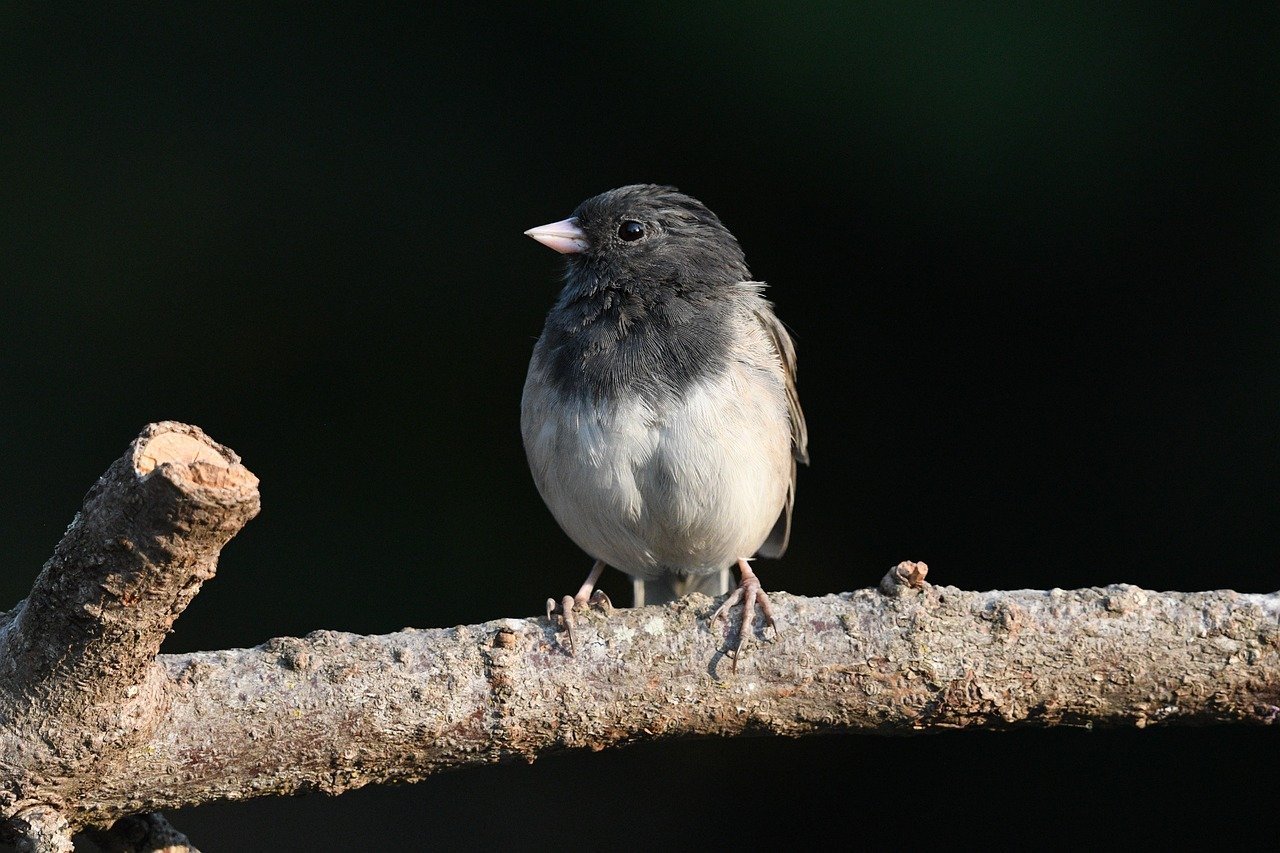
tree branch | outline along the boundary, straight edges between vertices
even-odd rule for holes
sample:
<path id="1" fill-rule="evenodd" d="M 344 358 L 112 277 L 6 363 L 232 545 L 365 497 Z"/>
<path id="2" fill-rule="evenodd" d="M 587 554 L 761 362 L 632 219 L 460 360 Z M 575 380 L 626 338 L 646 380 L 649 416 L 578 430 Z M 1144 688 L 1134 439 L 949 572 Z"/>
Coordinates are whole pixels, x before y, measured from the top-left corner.
<path id="1" fill-rule="evenodd" d="M 175 829 L 162 815 L 153 813 L 130 816 L 119 820 L 107 831 L 94 831 L 89 834 L 104 853 L 199 853 L 198 849 L 180 832 Z"/>
<path id="2" fill-rule="evenodd" d="M 214 575 L 219 551 L 259 509 L 257 478 L 241 465 L 238 456 L 191 426 L 167 422 L 149 425 L 89 491 L 80 510 L 36 580 L 30 595 L 0 622 L 0 816 L 9 821 L 22 814 L 43 815 L 51 809 L 77 829 L 84 825 L 78 804 L 93 797 L 99 774 L 147 743 L 168 709 L 173 684 L 155 656 L 166 633 L 206 580 Z M 20 827 L 15 830 L 29 839 L 32 833 Z"/>
<path id="3" fill-rule="evenodd" d="M 16 838 L 18 853 L 66 853 L 73 850 L 71 830 L 66 820 L 57 810 L 45 805 L 34 805 L 20 811 L 10 822 L 9 828 Z"/>
<path id="4" fill-rule="evenodd" d="M 576 657 L 567 653 L 563 636 L 542 618 L 500 620 L 478 625 L 367 637 L 326 631 L 237 650 L 153 657 L 161 635 L 212 571 L 218 550 L 257 510 L 256 482 L 234 455 L 190 427 L 163 423 L 149 428 L 88 496 L 84 510 L 0 640 L 23 657 L 4 657 L 11 681 L 0 693 L 0 812 L 15 833 L 32 808 L 46 809 L 72 829 L 109 826 L 128 815 L 219 800 L 319 791 L 335 794 L 370 783 L 415 781 L 442 769 L 662 738 L 853 731 L 899 735 L 936 729 L 1237 723 L 1274 724 L 1280 717 L 1280 594 L 1155 593 L 1124 585 L 1071 591 L 970 592 L 925 584 L 923 563 L 892 568 L 879 588 L 817 598 L 771 595 L 783 633 L 775 639 L 752 638 L 735 675 L 724 652 L 731 637 L 707 624 L 715 602 L 699 595 L 665 606 L 582 615 Z M 216 451 L 216 459 L 194 450 L 181 435 Z M 165 450 L 164 460 L 147 470 L 148 451 Z M 184 451 L 154 446 L 163 434 Z M 145 484 L 163 470 L 164 487 Z M 51 636 L 72 652 L 56 655 Z"/>

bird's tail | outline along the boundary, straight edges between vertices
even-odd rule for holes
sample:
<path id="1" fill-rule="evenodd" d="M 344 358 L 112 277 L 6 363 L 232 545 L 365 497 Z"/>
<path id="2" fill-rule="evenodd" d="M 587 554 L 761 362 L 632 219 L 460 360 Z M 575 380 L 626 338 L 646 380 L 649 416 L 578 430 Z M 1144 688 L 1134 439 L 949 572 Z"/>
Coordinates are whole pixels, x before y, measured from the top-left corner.
<path id="1" fill-rule="evenodd" d="M 634 607 L 668 603 L 694 592 L 700 592 L 713 597 L 727 593 L 731 588 L 732 581 L 731 570 L 727 567 L 717 572 L 683 577 L 672 575 L 653 580 L 633 579 Z"/>

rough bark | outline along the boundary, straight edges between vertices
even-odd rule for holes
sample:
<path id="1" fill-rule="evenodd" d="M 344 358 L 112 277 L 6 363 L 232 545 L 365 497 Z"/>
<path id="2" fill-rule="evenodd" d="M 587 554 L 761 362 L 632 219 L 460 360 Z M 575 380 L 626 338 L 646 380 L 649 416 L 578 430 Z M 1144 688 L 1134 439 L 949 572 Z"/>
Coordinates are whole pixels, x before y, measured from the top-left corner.
<path id="1" fill-rule="evenodd" d="M 198 849 L 180 832 L 175 829 L 162 815 L 154 813 L 135 815 L 118 820 L 108 831 L 99 830 L 91 832 L 90 836 L 104 853 L 199 853 Z"/>
<path id="2" fill-rule="evenodd" d="M 158 817 L 131 815 L 219 800 L 320 791 L 335 794 L 370 783 L 414 781 L 439 770 L 661 738 L 835 732 L 906 734 L 939 729 L 1230 723 L 1273 724 L 1280 718 L 1280 594 L 1156 593 L 1125 585 L 1079 590 L 969 592 L 926 584 L 924 564 L 904 563 L 892 569 L 878 588 L 816 598 L 771 594 L 782 633 L 766 640 L 757 624 L 735 675 L 725 654 L 731 629 L 708 625 L 715 602 L 698 594 L 666 606 L 580 615 L 575 657 L 562 634 L 543 618 L 505 619 L 472 626 L 361 636 L 327 631 L 269 641 L 258 648 L 155 656 L 163 632 L 212 572 L 217 551 L 257 509 L 256 482 L 231 453 L 188 426 L 151 426 L 87 497 L 85 509 L 0 638 L 6 680 L 0 688 L 0 817 L 34 846 L 33 815 L 54 841 L 32 850 L 58 850 L 58 832 L 115 825 L 118 838 Z M 188 436 L 218 457 L 191 450 L 147 468 L 157 435 Z"/>
<path id="3" fill-rule="evenodd" d="M 146 746 L 170 708 L 172 686 L 166 669 L 156 658 L 162 639 L 205 581 L 213 576 L 220 550 L 259 509 L 257 481 L 232 451 L 212 441 L 195 427 L 167 422 L 149 425 L 89 491 L 80 510 L 36 580 L 29 597 L 0 619 L 0 815 L 13 833 L 37 850 L 59 850 L 48 814 L 56 814 L 74 829 L 80 828 L 83 803 L 94 801 L 100 775 Z"/>
<path id="4" fill-rule="evenodd" d="M 20 811 L 10 822 L 11 827 L 17 838 L 17 850 L 21 853 L 66 853 L 73 850 L 71 830 L 65 818 L 54 808 L 44 805 L 33 805 Z"/>

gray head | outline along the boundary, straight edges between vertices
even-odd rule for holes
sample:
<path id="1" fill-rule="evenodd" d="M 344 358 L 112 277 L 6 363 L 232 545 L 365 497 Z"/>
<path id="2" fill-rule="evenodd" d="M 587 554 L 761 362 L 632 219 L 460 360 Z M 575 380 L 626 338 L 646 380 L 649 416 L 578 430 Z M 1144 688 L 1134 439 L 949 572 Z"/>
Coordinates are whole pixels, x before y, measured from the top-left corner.
<path id="1" fill-rule="evenodd" d="M 751 278 L 737 240 L 704 204 L 667 186 L 640 184 L 614 189 L 584 201 L 569 219 L 532 229 L 524 233 L 567 256 L 565 285 L 548 318 L 541 342 L 552 382 L 563 391 L 606 397 L 628 390 L 646 394 L 679 393 L 693 382 L 724 364 L 731 342 L 728 320 L 738 299 L 754 297 L 755 290 L 738 286 Z"/>
<path id="2" fill-rule="evenodd" d="M 750 279 L 741 246 L 715 214 L 697 200 L 669 186 L 637 184 L 611 190 L 583 201 L 569 219 L 526 231 L 529 236 L 567 255 L 566 289 L 576 296 L 590 296 L 605 288 L 631 293 L 653 290 L 672 290 L 683 293 L 729 291 L 729 286 Z"/>

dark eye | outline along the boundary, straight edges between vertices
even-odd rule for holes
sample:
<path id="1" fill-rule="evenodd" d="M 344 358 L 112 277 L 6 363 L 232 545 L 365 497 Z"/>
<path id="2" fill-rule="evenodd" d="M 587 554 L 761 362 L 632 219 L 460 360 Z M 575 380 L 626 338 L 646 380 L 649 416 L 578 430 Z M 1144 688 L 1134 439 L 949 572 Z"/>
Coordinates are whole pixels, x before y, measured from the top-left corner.
<path id="1" fill-rule="evenodd" d="M 636 221 L 628 220 L 621 223 L 618 232 L 620 239 L 628 242 L 637 240 L 644 236 L 645 230 L 643 225 Z"/>

